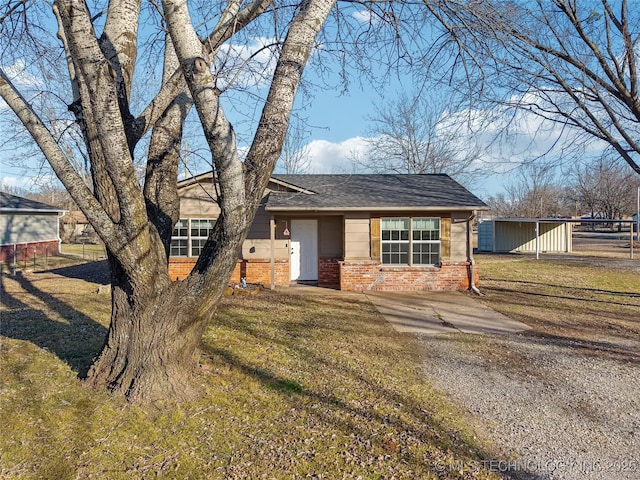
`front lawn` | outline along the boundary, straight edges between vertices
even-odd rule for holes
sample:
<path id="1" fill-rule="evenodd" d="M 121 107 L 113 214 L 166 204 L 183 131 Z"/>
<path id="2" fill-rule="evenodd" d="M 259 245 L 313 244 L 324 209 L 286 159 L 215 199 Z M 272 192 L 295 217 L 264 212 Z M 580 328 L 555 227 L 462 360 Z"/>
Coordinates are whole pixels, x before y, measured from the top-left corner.
<path id="1" fill-rule="evenodd" d="M 462 414 L 424 379 L 421 351 L 411 338 L 394 332 L 362 296 L 352 295 L 311 296 L 265 291 L 256 296 L 235 296 L 227 299 L 202 340 L 202 399 L 190 404 L 138 406 L 86 388 L 76 379 L 77 373 L 85 371 L 104 338 L 109 315 L 109 295 L 96 293 L 97 283 L 87 282 L 71 268 L 58 271 L 2 277 L 2 290 L 0 424 L 0 478 L 110 479 L 151 478 L 493 478 L 493 474 L 481 468 L 483 459 L 492 459 L 489 445 L 482 446 L 464 424 Z"/>

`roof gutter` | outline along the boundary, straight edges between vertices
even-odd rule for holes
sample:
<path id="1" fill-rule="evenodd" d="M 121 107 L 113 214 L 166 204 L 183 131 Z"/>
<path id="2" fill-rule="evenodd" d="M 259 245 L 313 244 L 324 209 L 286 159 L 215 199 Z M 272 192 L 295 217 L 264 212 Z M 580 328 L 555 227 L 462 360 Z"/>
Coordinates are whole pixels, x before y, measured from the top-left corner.
<path id="1" fill-rule="evenodd" d="M 418 210 L 423 211 L 437 212 L 448 211 L 467 211 L 488 210 L 490 207 L 480 206 L 457 206 L 453 207 L 447 206 L 403 206 L 393 207 L 389 206 L 385 207 L 377 206 L 355 207 L 277 207 L 266 205 L 265 210 L 271 212 L 346 212 L 369 212 L 373 211 L 378 212 L 413 212 Z"/>
<path id="2" fill-rule="evenodd" d="M 0 208 L 0 213 L 63 213 L 67 211 L 63 209 L 46 209 L 24 208 Z"/>

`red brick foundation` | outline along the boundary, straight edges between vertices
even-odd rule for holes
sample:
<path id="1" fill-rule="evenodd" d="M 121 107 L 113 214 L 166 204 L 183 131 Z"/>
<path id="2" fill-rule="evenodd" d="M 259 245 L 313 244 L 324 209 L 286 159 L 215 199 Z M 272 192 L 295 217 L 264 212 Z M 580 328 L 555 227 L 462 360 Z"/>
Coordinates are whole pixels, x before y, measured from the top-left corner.
<path id="1" fill-rule="evenodd" d="M 380 262 L 368 261 L 341 261 L 340 266 L 340 290 L 367 291 L 401 291 L 434 290 L 466 290 L 470 288 L 471 264 L 467 262 L 451 264 L 443 264 L 439 266 L 410 267 L 406 266 L 382 266 Z M 478 285 L 478 269 L 476 265 L 475 278 Z"/>
<path id="2" fill-rule="evenodd" d="M 235 268 L 230 278 L 230 282 L 238 284 L 243 276 L 248 283 L 258 283 L 269 287 L 271 283 L 271 264 L 269 259 L 251 259 L 249 260 L 238 260 Z M 275 282 L 276 285 L 288 285 L 290 280 L 289 264 L 287 260 L 276 260 L 274 264 Z"/>
<path id="3" fill-rule="evenodd" d="M 340 259 L 319 259 L 319 271 L 318 286 L 332 288 L 340 288 Z"/>
<path id="4" fill-rule="evenodd" d="M 237 263 L 231 276 L 229 281 L 232 283 L 240 283 L 242 277 L 244 277 L 248 283 L 259 283 L 269 287 L 271 280 L 271 264 L 269 259 L 256 259 L 244 260 L 240 259 Z M 197 260 L 195 257 L 171 257 L 169 261 L 169 277 L 173 280 L 181 280 L 187 277 L 193 268 Z M 290 277 L 289 264 L 287 260 L 276 260 L 274 266 L 276 285 L 288 285 Z"/>
<path id="5" fill-rule="evenodd" d="M 43 258 L 46 256 L 54 256 L 60 254 L 60 241 L 56 240 L 49 241 L 15 244 L 16 253 L 16 259 L 17 263 L 25 261 L 25 256 L 27 260 L 32 260 L 34 256 L 34 249 L 35 251 L 35 256 L 39 258 Z M 0 261 L 8 263 L 12 263 L 14 259 L 14 245 L 2 245 L 0 248 Z"/>

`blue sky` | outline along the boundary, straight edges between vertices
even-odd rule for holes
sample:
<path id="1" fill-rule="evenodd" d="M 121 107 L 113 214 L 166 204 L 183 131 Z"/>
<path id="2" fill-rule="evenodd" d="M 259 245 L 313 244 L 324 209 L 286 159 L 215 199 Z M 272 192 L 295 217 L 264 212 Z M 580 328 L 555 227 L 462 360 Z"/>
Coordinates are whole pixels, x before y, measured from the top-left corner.
<path id="1" fill-rule="evenodd" d="M 358 85 L 358 72 L 353 72 L 353 82 L 348 92 L 342 94 L 338 88 L 317 88 L 310 99 L 300 98 L 307 106 L 298 113 L 309 125 L 308 151 L 311 158 L 310 173 L 340 173 L 353 172 L 354 168 L 349 158 L 353 152 L 363 151 L 368 128 L 367 117 L 374 114 L 375 106 L 393 99 L 398 92 L 411 89 L 411 80 L 406 80 L 404 85 L 397 79 L 381 88 L 369 86 L 365 81 Z M 510 152 L 500 151 L 495 146 L 487 150 L 485 161 L 491 162 L 504 157 L 511 158 L 516 165 L 524 156 L 544 153 L 553 141 L 554 128 L 550 137 L 540 139 L 532 143 L 532 137 L 539 124 L 539 119 L 522 115 Z M 47 175 L 47 170 L 41 168 L 42 159 L 36 155 L 30 161 L 26 169 L 11 166 L 11 156 L 14 152 L 0 150 L 0 184 L 12 185 L 29 188 L 34 177 Z M 494 174 L 471 186 L 473 192 L 483 198 L 501 191 L 508 177 Z M 241 137 L 245 125 L 253 122 L 242 122 L 248 117 L 255 121 L 260 112 L 247 107 L 244 112 L 237 112 L 227 109 L 227 113 Z M 248 57 L 257 46 L 270 40 L 256 37 L 246 45 L 238 45 L 234 53 L 240 59 Z M 476 132 L 468 132 L 469 137 L 488 146 L 501 126 L 500 121 L 480 135 Z M 13 113 L 0 103 L 0 138 L 6 139 L 8 134 L 4 120 L 13 119 Z M 26 88 L 37 85 L 37 78 L 24 70 L 17 76 L 19 86 Z M 192 173 L 199 173 L 209 168 L 206 162 L 196 163 L 197 154 L 193 154 Z M 264 72 L 269 73 L 272 63 L 258 57 L 256 61 L 264 61 Z M 307 73 L 313 81 L 313 69 L 307 68 Z M 2 65 L 7 71 L 13 66 Z M 200 145 L 199 152 L 204 152 L 204 148 Z M 461 143 L 465 143 L 465 138 L 460 138 Z M 486 113 L 477 111 L 478 116 Z M 190 149 L 198 146 L 190 144 Z M 504 170 L 510 167 L 499 167 Z"/>

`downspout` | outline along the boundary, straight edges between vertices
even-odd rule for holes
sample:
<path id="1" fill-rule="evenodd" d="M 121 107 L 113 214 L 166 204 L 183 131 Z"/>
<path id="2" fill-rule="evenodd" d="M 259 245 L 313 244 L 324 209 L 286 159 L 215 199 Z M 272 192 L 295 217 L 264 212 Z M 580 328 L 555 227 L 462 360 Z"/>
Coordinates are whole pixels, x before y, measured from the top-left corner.
<path id="1" fill-rule="evenodd" d="M 466 221 L 467 225 L 467 258 L 470 265 L 470 276 L 469 289 L 474 293 L 481 296 L 483 295 L 475 284 L 476 266 L 473 254 L 472 235 L 471 223 L 476 215 L 473 211 L 470 216 Z"/>

